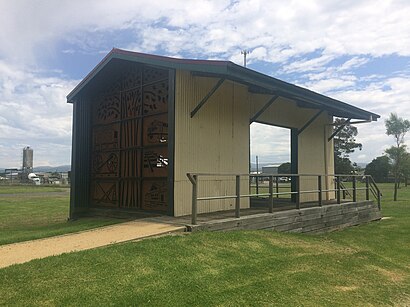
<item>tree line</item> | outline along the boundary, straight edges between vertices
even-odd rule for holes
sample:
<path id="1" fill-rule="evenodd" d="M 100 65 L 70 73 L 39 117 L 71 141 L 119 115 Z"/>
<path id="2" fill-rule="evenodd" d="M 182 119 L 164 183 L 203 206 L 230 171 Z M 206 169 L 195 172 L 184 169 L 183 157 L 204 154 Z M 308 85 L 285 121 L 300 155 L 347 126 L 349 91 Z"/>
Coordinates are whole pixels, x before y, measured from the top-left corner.
<path id="1" fill-rule="evenodd" d="M 399 117 L 396 113 L 391 113 L 389 117 L 385 122 L 386 134 L 393 137 L 394 141 L 394 145 L 386 149 L 383 155 L 375 158 L 366 166 L 364 174 L 372 176 L 376 182 L 388 182 L 391 177 L 394 182 L 394 200 L 397 200 L 397 191 L 401 182 L 404 181 L 406 186 L 410 175 L 410 155 L 404 142 L 406 134 L 410 129 L 410 121 Z M 355 151 L 355 149 L 362 150 L 362 144 L 356 142 L 355 138 L 358 133 L 357 128 L 347 124 L 334 139 L 335 171 L 336 174 L 349 174 L 357 172 L 357 166 L 349 160 L 349 154 Z M 343 121 L 339 119 L 335 121 L 337 125 L 344 125 Z"/>
<path id="2" fill-rule="evenodd" d="M 386 181 L 388 175 L 392 173 L 394 180 L 394 200 L 397 201 L 397 191 L 402 180 L 404 179 L 406 186 L 409 176 L 410 178 L 410 154 L 407 150 L 407 146 L 404 144 L 405 136 L 410 129 L 410 121 L 399 117 L 396 113 L 391 113 L 389 117 L 385 122 L 386 130 L 386 134 L 394 138 L 394 145 L 393 145 L 385 150 L 385 155 L 376 158 L 366 167 L 365 174 L 371 175 L 380 182 L 382 181 Z"/>

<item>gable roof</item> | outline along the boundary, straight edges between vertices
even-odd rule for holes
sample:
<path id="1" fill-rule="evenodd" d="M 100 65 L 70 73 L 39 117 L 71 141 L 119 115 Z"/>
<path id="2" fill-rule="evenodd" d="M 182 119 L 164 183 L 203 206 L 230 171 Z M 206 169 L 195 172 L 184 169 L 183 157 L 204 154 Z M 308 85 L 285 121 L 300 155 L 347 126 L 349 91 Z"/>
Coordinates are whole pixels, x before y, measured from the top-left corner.
<path id="1" fill-rule="evenodd" d="M 171 69 L 183 70 L 190 71 L 196 75 L 207 77 L 223 78 L 247 85 L 250 92 L 258 94 L 273 94 L 293 100 L 300 106 L 305 107 L 325 110 L 334 116 L 374 121 L 381 117 L 377 114 L 356 107 L 346 103 L 315 92 L 272 77 L 233 63 L 229 61 L 181 59 L 142 53 L 113 48 L 95 68 L 67 95 L 67 102 L 71 103 L 75 101 L 77 96 L 100 72 L 108 64 L 114 60 L 119 60 L 135 62 Z"/>

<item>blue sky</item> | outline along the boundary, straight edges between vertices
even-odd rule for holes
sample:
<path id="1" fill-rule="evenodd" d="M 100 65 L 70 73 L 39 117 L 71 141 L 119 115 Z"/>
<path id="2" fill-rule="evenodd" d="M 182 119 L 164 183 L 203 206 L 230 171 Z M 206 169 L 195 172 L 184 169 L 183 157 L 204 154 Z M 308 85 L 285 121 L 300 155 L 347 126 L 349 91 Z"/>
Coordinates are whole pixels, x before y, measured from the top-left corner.
<path id="1" fill-rule="evenodd" d="M 291 82 L 379 114 L 383 117 L 377 123 L 358 125 L 358 141 L 363 143 L 363 150 L 350 155 L 353 162 L 368 163 L 393 143 L 392 138 L 385 135 L 384 121 L 391 111 L 410 120 L 410 15 L 410 3 L 406 1 L 371 0 L 321 1 L 306 0 L 294 1 L 264 1 L 260 0 L 234 1 L 225 0 L 213 1 L 158 0 L 149 2 L 120 0 L 46 1 L 15 0 L 0 2 L 0 104 L 0 167 L 20 167 L 22 147 L 29 145 L 34 148 L 34 165 L 61 165 L 70 163 L 72 106 L 66 103 L 65 96 L 104 56 L 112 47 L 170 56 L 209 59 L 225 59 L 242 65 L 241 49 L 249 50 L 248 67 L 286 81 Z M 251 127 L 252 143 L 252 156 L 257 154 L 263 162 L 285 162 L 288 158 L 288 132 L 256 125 Z"/>

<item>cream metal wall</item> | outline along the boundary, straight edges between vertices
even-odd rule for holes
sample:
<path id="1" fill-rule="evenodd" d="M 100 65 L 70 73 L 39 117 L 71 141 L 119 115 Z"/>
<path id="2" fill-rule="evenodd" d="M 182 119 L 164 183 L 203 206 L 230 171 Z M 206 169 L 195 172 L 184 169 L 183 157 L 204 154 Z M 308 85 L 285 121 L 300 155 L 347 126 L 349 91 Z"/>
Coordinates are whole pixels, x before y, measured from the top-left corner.
<path id="1" fill-rule="evenodd" d="M 328 142 L 328 138 L 332 132 L 331 125 L 333 118 L 323 111 L 320 116 L 298 136 L 298 174 L 334 174 L 333 141 Z M 310 109 L 298 107 L 294 101 L 279 97 L 258 119 L 259 121 L 284 127 L 301 129 L 319 110 Z M 251 102 L 252 114 L 257 113 L 270 98 L 272 96 L 266 95 L 251 95 Z M 310 177 L 301 177 L 300 186 L 300 190 L 305 191 L 317 190 L 317 177 L 312 176 Z M 333 189 L 333 178 L 329 177 L 324 177 L 322 181 L 323 189 Z M 317 200 L 317 193 L 302 194 L 300 201 L 310 201 Z M 323 195 L 324 199 L 329 199 L 334 198 L 334 193 L 330 192 Z"/>
<path id="2" fill-rule="evenodd" d="M 201 100 L 213 87 L 219 79 L 192 76 L 188 71 L 177 71 L 175 86 L 175 147 L 174 166 L 175 170 L 174 179 L 174 216 L 186 215 L 191 213 L 191 204 L 192 186 L 185 173 L 189 172 L 204 173 L 248 173 L 249 169 L 249 107 L 247 87 L 226 80 L 194 117 L 190 117 L 191 112 Z M 199 177 L 198 197 L 206 196 L 235 195 L 235 177 L 216 178 L 208 177 Z M 235 199 L 228 200 L 198 201 L 198 213 L 225 210 L 234 208 Z M 248 178 L 243 178 L 241 182 L 241 194 L 248 194 L 249 188 Z M 245 208 L 249 207 L 249 202 L 247 198 L 242 198 L 240 207 Z"/>
<path id="3" fill-rule="evenodd" d="M 189 172 L 197 173 L 242 174 L 249 173 L 249 119 L 261 109 L 271 97 L 270 95 L 250 94 L 247 87 L 227 80 L 223 84 L 211 97 L 193 118 L 189 117 L 191 112 L 201 100 L 213 87 L 219 79 L 192 76 L 188 71 L 177 71 L 175 85 L 175 135 L 174 216 L 191 214 L 191 204 L 192 186 L 185 174 Z M 298 136 L 298 162 L 299 174 L 333 174 L 333 141 L 327 142 L 333 128 L 329 125 L 333 118 L 324 111 L 312 124 Z M 319 111 L 317 110 L 298 107 L 294 101 L 280 97 L 256 120 L 274 125 L 299 129 Z M 198 197 L 207 196 L 234 195 L 235 191 L 235 177 L 199 177 Z M 198 213 L 234 209 L 235 199 L 225 200 L 203 201 L 198 202 Z M 317 190 L 317 177 L 306 177 L 301 179 L 300 186 L 301 190 Z M 241 194 L 248 194 L 249 190 L 248 178 L 243 178 L 241 182 Z M 301 201 L 308 201 L 317 200 L 317 193 L 301 195 Z M 323 188 L 333 189 L 332 177 L 323 178 Z M 250 206 L 247 198 L 242 198 L 241 207 L 246 208 Z M 334 193 L 324 193 L 324 199 L 334 198 Z"/>

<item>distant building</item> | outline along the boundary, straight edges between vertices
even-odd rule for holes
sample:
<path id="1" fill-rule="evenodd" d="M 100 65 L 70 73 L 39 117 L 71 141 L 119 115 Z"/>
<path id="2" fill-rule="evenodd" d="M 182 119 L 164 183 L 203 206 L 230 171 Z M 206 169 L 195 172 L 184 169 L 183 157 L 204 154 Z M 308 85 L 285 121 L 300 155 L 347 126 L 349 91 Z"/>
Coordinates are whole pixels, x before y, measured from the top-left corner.
<path id="1" fill-rule="evenodd" d="M 24 147 L 23 150 L 22 172 L 27 174 L 33 172 L 33 149 L 28 146 L 26 147 Z"/>
<path id="2" fill-rule="evenodd" d="M 278 173 L 279 166 L 282 164 L 273 164 L 271 165 L 263 166 L 262 169 L 262 174 L 273 175 L 279 174 Z"/>

